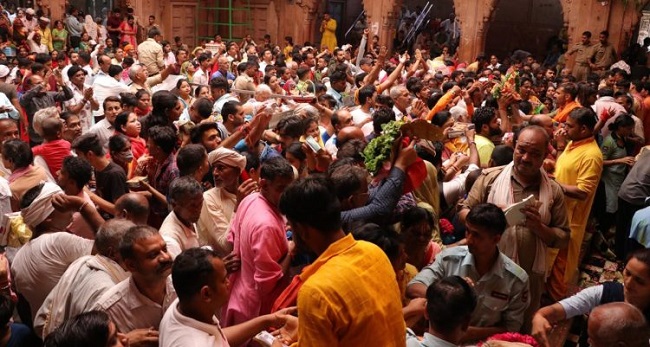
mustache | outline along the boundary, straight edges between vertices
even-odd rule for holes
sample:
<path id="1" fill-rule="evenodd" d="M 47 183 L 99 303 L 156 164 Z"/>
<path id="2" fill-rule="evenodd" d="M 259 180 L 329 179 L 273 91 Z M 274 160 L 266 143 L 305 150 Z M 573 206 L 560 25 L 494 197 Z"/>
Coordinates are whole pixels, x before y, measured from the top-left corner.
<path id="1" fill-rule="evenodd" d="M 172 268 L 171 267 L 173 263 L 172 261 L 165 261 L 167 262 L 160 263 L 157 268 L 157 272 L 163 272 L 170 268 Z"/>

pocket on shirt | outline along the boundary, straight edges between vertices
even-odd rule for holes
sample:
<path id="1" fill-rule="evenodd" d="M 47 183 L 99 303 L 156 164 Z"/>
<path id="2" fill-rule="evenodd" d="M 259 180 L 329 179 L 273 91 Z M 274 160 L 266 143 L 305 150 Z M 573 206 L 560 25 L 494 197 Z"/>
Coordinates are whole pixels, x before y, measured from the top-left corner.
<path id="1" fill-rule="evenodd" d="M 506 300 L 498 298 L 491 296 L 485 296 L 483 300 L 482 305 L 486 308 L 492 311 L 499 311 L 497 312 L 503 311 L 507 308 L 508 304 L 508 300 Z"/>

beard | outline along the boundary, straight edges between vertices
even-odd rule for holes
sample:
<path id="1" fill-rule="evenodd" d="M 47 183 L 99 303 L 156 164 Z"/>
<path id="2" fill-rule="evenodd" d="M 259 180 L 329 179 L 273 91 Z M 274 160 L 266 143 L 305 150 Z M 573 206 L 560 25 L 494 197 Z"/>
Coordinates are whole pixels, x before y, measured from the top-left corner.
<path id="1" fill-rule="evenodd" d="M 498 128 L 490 128 L 489 132 L 489 136 L 491 137 L 498 136 L 502 135 L 503 133 L 501 129 L 502 128 L 496 127 Z"/>

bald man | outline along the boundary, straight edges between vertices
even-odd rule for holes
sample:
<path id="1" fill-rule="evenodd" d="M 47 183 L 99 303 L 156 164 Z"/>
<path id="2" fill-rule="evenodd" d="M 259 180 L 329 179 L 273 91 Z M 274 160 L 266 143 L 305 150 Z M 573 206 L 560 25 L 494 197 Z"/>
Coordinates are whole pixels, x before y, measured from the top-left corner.
<path id="1" fill-rule="evenodd" d="M 354 139 L 357 139 L 365 143 L 366 141 L 363 131 L 359 127 L 355 126 L 349 126 L 340 130 L 338 134 L 338 138 L 336 142 L 336 147 L 339 149 L 347 142 Z"/>
<path id="2" fill-rule="evenodd" d="M 143 194 L 132 192 L 123 195 L 115 201 L 116 218 L 129 220 L 138 225 L 146 225 L 148 218 L 150 209 L 148 200 Z"/>
<path id="3" fill-rule="evenodd" d="M 589 316 L 588 325 L 589 344 L 593 347 L 625 346 L 630 347 L 649 347 L 650 329 L 644 316 L 640 310 L 633 305 L 623 302 L 614 302 L 596 307 Z"/>

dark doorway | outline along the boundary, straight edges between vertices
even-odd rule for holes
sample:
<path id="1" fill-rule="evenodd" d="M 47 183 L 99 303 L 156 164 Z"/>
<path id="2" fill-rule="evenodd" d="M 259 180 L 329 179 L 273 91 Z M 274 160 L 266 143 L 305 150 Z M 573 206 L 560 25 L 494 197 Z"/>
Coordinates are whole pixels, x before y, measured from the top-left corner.
<path id="1" fill-rule="evenodd" d="M 500 0 L 496 6 L 487 32 L 486 43 L 484 52 L 488 55 L 495 54 L 501 59 L 519 49 L 531 52 L 538 62 L 543 62 L 552 49 L 553 43 L 557 42 L 559 34 L 563 26 L 562 6 L 559 0 Z"/>

